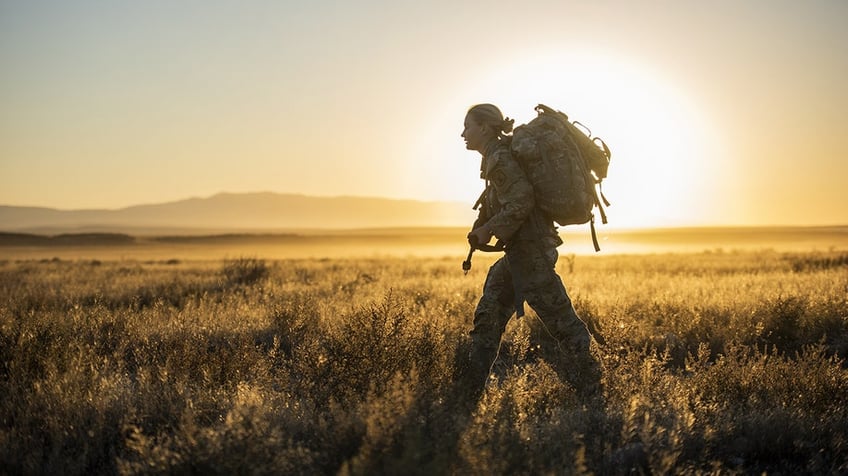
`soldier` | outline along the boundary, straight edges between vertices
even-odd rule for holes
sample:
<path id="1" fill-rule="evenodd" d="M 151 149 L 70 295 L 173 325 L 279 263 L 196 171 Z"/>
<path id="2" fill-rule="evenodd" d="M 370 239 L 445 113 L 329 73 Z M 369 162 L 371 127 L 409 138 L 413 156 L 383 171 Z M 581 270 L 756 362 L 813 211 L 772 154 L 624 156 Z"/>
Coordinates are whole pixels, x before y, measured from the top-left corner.
<path id="1" fill-rule="evenodd" d="M 465 388 L 476 399 L 484 387 L 498 352 L 502 335 L 513 312 L 521 318 L 525 301 L 533 308 L 547 331 L 556 342 L 559 361 L 551 363 L 583 396 L 599 391 L 600 373 L 598 363 L 590 352 L 591 337 L 584 322 L 578 317 L 562 282 L 555 270 L 558 246 L 562 244 L 553 221 L 534 205 L 534 191 L 522 169 L 510 152 L 509 144 L 514 120 L 504 117 L 499 109 L 491 104 L 479 104 L 470 108 L 466 116 L 462 133 L 467 149 L 477 151 L 482 155 L 481 176 L 486 182 L 486 190 L 481 198 L 482 210 L 468 237 L 472 246 L 489 243 L 493 236 L 505 246 L 505 255 L 496 261 L 489 270 L 481 298 L 475 311 L 471 340 L 471 348 L 464 373 Z"/>

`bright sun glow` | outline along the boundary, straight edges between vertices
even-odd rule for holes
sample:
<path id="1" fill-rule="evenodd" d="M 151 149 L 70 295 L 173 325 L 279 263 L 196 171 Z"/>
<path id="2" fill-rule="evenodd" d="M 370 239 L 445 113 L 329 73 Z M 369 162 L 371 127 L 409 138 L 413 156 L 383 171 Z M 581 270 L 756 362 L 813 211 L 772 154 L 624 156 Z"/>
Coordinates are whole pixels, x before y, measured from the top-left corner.
<path id="1" fill-rule="evenodd" d="M 689 99 L 672 84 L 663 81 L 660 75 L 626 61 L 613 61 L 604 56 L 588 54 L 576 55 L 548 54 L 518 61 L 477 78 L 462 92 L 466 103 L 461 105 L 459 111 L 477 102 L 494 102 L 519 125 L 535 117 L 534 107 L 538 102 L 559 109 L 590 128 L 594 134 L 604 139 L 613 152 L 609 176 L 604 182 L 604 193 L 613 205 L 608 210 L 611 226 L 636 227 L 674 225 L 708 218 L 699 214 L 708 205 L 703 197 L 708 183 L 715 179 L 711 133 Z M 453 188 L 471 188 L 473 196 L 481 187 L 476 169 L 479 162 L 466 151 L 460 153 L 462 145 L 459 134 L 462 117 L 453 121 L 445 147 L 454 149 L 448 164 Z"/>

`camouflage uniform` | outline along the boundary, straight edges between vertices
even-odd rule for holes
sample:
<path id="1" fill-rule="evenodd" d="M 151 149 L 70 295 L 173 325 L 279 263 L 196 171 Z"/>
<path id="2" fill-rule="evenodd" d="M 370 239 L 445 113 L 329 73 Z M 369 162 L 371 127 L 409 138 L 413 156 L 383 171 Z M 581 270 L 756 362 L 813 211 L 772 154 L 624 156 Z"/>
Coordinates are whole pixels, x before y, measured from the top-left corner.
<path id="1" fill-rule="evenodd" d="M 585 367 L 597 368 L 589 351 L 591 338 L 584 323 L 577 315 L 560 277 L 556 274 L 557 248 L 562 242 L 552 221 L 534 206 L 533 189 L 520 166 L 511 155 L 508 145 L 503 141 L 492 141 L 484 150 L 480 175 L 490 184 L 482 202 L 483 210 L 474 228 L 486 223 L 497 239 L 506 244 L 505 255 L 496 261 L 489 270 L 482 296 L 475 311 L 468 371 L 469 384 L 478 392 L 484 385 L 497 354 L 505 327 L 514 312 L 521 317 L 525 301 L 533 308 L 562 351 L 562 361 L 555 363 L 576 388 L 583 385 L 575 379 L 576 375 L 586 373 Z"/>

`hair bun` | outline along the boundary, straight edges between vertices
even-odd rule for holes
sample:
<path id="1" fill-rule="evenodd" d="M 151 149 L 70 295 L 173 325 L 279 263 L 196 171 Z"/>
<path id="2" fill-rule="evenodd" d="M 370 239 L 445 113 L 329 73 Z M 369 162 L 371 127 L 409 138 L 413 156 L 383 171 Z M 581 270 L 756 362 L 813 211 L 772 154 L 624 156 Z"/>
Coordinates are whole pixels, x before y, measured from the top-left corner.
<path id="1" fill-rule="evenodd" d="M 503 122 L 502 129 L 503 132 L 508 134 L 508 133 L 512 132 L 513 129 L 514 119 L 509 119 L 511 118 L 506 117 Z"/>

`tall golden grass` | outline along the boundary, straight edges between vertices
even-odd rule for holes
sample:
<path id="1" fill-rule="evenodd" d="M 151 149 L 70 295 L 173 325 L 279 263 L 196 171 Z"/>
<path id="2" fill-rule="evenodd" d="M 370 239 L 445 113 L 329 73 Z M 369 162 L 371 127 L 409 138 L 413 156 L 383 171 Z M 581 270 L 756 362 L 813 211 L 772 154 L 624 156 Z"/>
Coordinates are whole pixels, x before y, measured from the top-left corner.
<path id="1" fill-rule="evenodd" d="M 510 322 L 490 386 L 470 410 L 452 397 L 456 362 L 468 346 L 467 332 L 490 257 L 477 257 L 470 275 L 463 276 L 457 259 L 420 258 L 185 261 L 2 261 L 0 269 L 0 474 L 144 474 L 148 473 L 279 474 L 655 474 L 848 473 L 848 297 L 848 256 L 842 252 L 788 253 L 767 251 L 599 257 L 565 256 L 558 267 L 579 311 L 598 335 L 605 391 L 603 405 L 585 405 L 552 369 L 534 313 Z"/>

